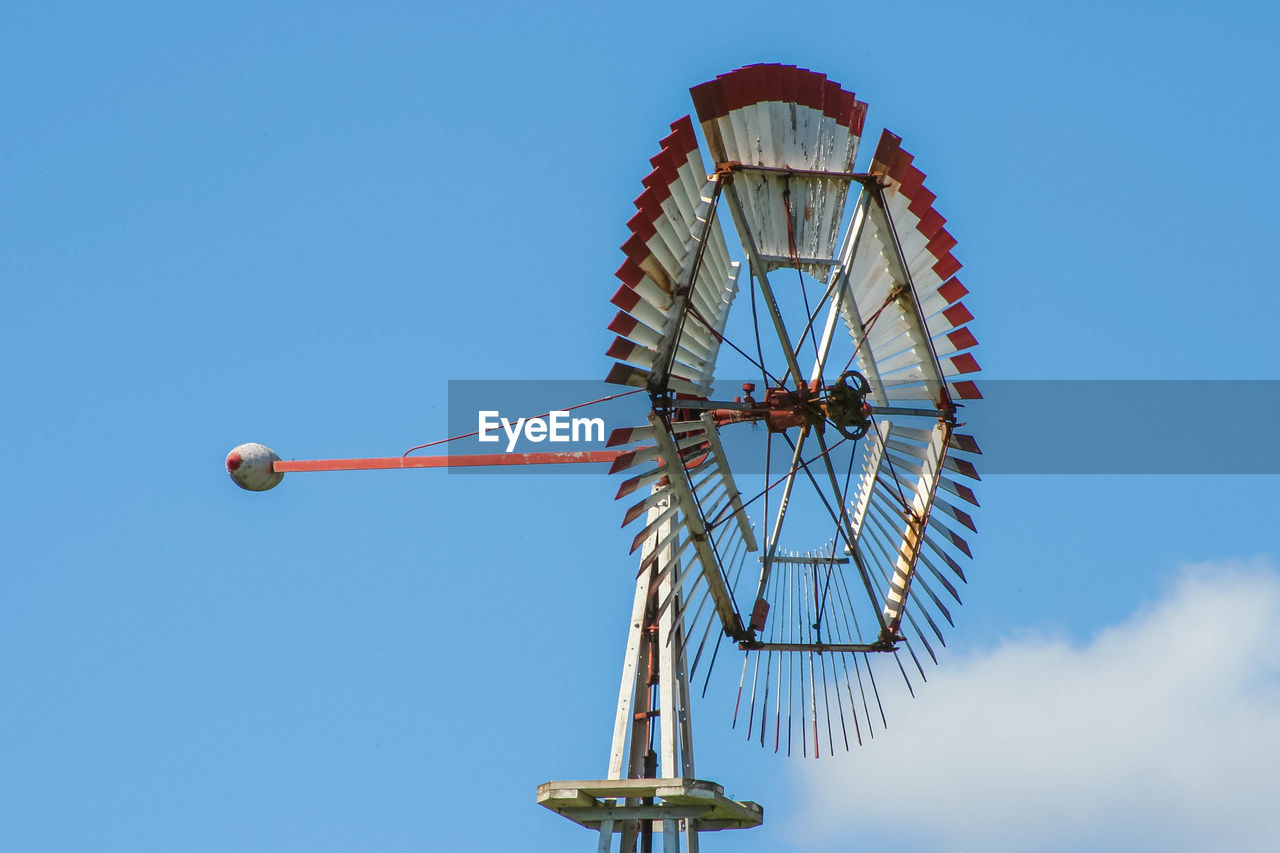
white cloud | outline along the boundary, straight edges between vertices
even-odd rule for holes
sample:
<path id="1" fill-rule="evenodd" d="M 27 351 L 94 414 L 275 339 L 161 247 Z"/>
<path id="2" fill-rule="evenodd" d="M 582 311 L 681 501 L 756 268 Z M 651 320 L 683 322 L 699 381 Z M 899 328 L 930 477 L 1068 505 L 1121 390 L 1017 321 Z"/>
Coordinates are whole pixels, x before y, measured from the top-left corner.
<path id="1" fill-rule="evenodd" d="M 865 850 L 889 844 L 943 851 L 1108 850 L 1213 851 L 1280 850 L 1280 575 L 1270 563 L 1258 562 L 1188 566 L 1160 599 L 1080 646 L 1059 638 L 1021 637 L 967 658 L 945 660 L 917 700 L 893 703 L 890 730 L 844 760 L 807 762 L 799 774 L 812 807 L 795 828 L 811 844 L 838 838 Z"/>

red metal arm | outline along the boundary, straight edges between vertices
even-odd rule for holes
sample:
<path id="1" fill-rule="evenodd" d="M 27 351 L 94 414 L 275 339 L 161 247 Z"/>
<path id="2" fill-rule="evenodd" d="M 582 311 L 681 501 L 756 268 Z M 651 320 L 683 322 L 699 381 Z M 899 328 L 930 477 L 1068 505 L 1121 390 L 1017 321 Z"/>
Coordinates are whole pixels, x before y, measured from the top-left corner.
<path id="1" fill-rule="evenodd" d="M 273 471 L 280 474 L 299 472 L 392 469 L 560 464 L 573 463 L 613 463 L 622 451 L 605 450 L 601 451 L 580 451 L 421 456 L 309 460 L 281 460 L 273 462 Z"/>

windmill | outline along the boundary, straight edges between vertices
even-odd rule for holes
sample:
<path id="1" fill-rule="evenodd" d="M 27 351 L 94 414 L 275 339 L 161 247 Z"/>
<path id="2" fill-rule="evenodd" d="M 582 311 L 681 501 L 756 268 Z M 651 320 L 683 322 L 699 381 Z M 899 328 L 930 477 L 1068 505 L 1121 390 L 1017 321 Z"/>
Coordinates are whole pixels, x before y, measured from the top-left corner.
<path id="1" fill-rule="evenodd" d="M 658 832 L 667 851 L 697 850 L 699 832 L 757 826 L 764 816 L 758 804 L 734 800 L 694 771 L 691 681 L 720 660 L 742 657 L 732 723 L 767 749 L 814 758 L 859 744 L 886 722 L 872 661 L 897 669 L 908 685 L 942 637 L 970 549 L 958 529 L 972 529 L 975 440 L 962 432 L 964 402 L 980 397 L 971 377 L 978 369 L 951 237 L 920 172 L 893 133 L 882 132 L 866 171 L 854 170 L 868 106 L 823 75 L 789 65 L 756 65 L 738 69 L 690 90 L 709 163 L 689 115 L 671 124 L 637 199 L 615 294 L 609 382 L 649 396 L 646 420 L 614 431 L 602 451 L 286 462 L 261 445 L 243 445 L 228 456 L 228 470 L 247 489 L 271 488 L 286 471 L 601 462 L 626 475 L 616 495 L 626 502 L 622 525 L 639 525 L 630 546 L 639 563 L 606 777 L 544 783 L 538 803 L 599 833 L 598 850 L 649 851 Z M 717 390 L 729 365 L 751 378 L 733 398 Z M 725 232 L 734 234 L 744 260 L 734 260 Z"/>

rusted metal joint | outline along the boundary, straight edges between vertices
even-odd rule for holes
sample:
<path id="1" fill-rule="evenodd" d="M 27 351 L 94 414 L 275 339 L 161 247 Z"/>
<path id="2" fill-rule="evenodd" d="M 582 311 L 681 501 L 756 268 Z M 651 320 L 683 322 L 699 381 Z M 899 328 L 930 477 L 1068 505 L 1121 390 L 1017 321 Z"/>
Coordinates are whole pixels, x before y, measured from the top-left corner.
<path id="1" fill-rule="evenodd" d="M 731 183 L 735 172 L 742 167 L 742 163 L 738 161 L 729 161 L 716 164 L 715 172 L 709 177 L 726 184 Z"/>
<path id="2" fill-rule="evenodd" d="M 896 644 L 902 640 L 901 635 L 886 628 L 882 629 L 873 646 L 882 651 L 892 651 L 896 648 Z"/>
<path id="3" fill-rule="evenodd" d="M 795 389 L 780 387 L 767 389 L 762 402 L 757 403 L 751 395 L 755 384 L 745 382 L 746 397 L 736 397 L 733 402 L 748 404 L 742 407 L 710 410 L 718 427 L 737 422 L 764 422 L 771 433 L 784 433 L 789 429 L 807 426 L 823 432 L 829 421 L 845 438 L 856 440 L 864 435 L 869 427 L 871 410 L 865 401 L 869 388 L 866 380 L 859 373 L 848 371 L 830 387 L 812 386 L 802 379 Z M 856 380 L 854 386 L 849 383 L 850 379 Z"/>

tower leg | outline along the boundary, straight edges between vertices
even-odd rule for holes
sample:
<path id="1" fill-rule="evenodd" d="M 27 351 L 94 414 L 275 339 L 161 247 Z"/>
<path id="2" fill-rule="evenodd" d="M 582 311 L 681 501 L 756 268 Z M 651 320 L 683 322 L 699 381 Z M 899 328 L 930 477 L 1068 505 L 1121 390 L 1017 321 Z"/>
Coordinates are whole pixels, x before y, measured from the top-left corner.
<path id="1" fill-rule="evenodd" d="M 763 810 L 753 802 L 737 802 L 725 797 L 720 785 L 695 778 L 689 685 L 686 659 L 682 568 L 676 552 L 672 523 L 661 524 L 642 549 L 618 697 L 607 779 L 548 782 L 539 786 L 538 803 L 598 833 L 597 853 L 668 853 L 697 853 L 699 832 L 757 826 L 763 821 Z M 665 501 L 649 511 L 651 522 L 669 506 Z"/>
<path id="2" fill-rule="evenodd" d="M 608 774 L 608 779 L 694 778 L 688 684 L 684 656 L 683 604 L 680 594 L 680 565 L 670 545 L 656 548 L 671 532 L 671 524 L 663 524 L 643 548 L 625 654 Z M 689 851 L 697 851 L 696 820 L 665 819 L 661 821 L 639 820 L 603 821 L 600 827 L 599 853 L 609 853 L 617 829 L 620 853 L 634 853 L 638 841 L 641 853 L 651 850 L 655 830 L 661 829 L 663 853 L 679 853 L 682 828 L 690 840 Z M 625 805 L 651 805 L 651 798 L 626 798 Z M 649 511 L 656 517 L 667 507 L 663 503 Z"/>

